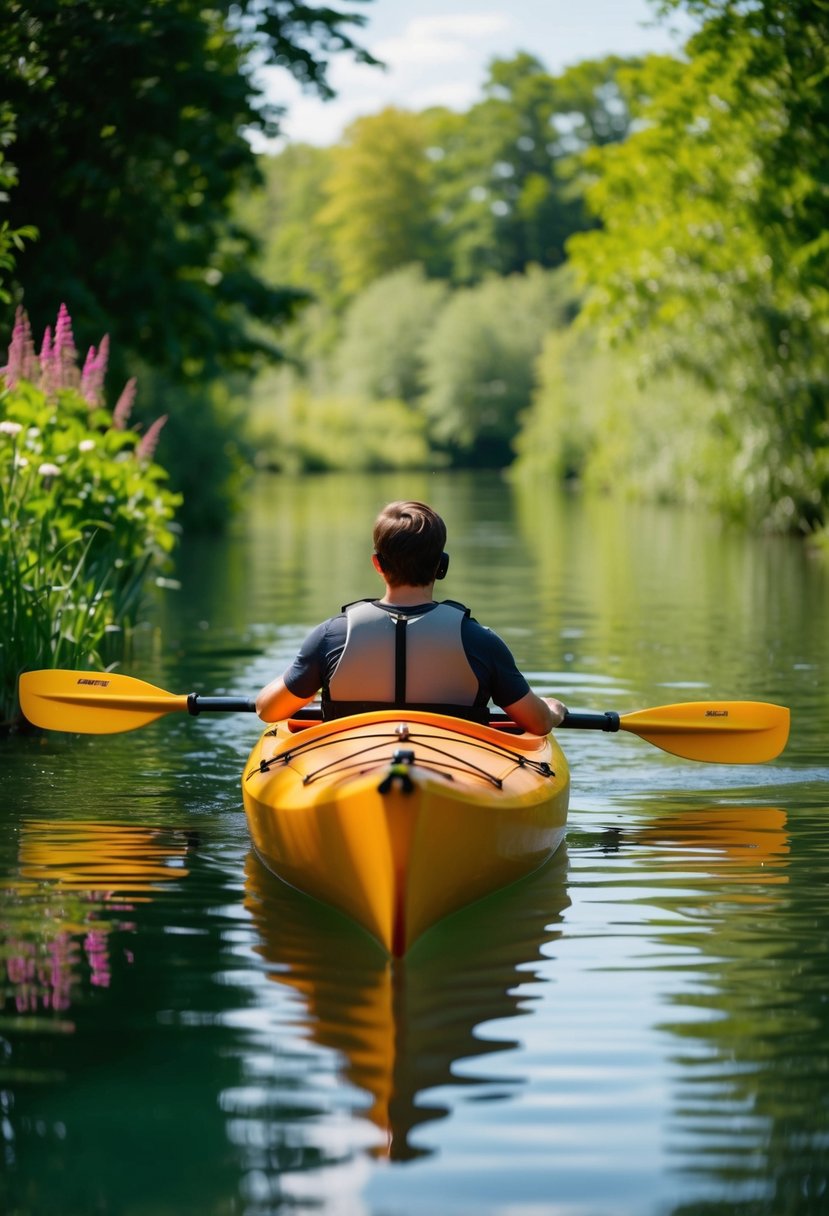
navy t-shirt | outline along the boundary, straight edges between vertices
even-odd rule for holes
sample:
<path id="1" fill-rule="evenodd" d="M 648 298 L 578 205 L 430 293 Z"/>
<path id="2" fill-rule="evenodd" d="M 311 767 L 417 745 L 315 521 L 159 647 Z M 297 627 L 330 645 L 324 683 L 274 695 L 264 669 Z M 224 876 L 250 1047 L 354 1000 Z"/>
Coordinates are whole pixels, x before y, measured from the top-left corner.
<path id="1" fill-rule="evenodd" d="M 530 691 L 528 683 L 517 667 L 509 647 L 497 634 L 467 616 L 462 620 L 461 637 L 467 658 L 478 680 L 479 690 L 474 705 L 485 706 L 491 700 L 502 708 L 515 703 Z M 345 645 L 347 626 L 345 612 L 320 623 L 305 639 L 296 658 L 283 676 L 286 687 L 296 697 L 304 699 L 312 697 L 322 688 L 327 694 L 328 683 L 337 665 Z M 373 601 L 381 608 L 397 615 L 416 615 L 432 610 L 436 605 L 431 603 L 409 607 L 390 606 Z"/>

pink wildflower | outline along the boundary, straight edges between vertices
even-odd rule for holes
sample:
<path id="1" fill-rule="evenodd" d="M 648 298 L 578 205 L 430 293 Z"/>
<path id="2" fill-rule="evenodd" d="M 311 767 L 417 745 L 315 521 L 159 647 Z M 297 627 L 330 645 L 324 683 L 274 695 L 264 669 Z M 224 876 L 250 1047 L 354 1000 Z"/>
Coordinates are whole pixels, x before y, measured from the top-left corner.
<path id="1" fill-rule="evenodd" d="M 112 422 L 114 429 L 125 430 L 135 398 L 137 381 L 134 376 L 127 381 L 114 408 Z"/>
<path id="2" fill-rule="evenodd" d="M 169 416 L 165 414 L 154 421 L 140 441 L 136 449 L 136 456 L 140 459 L 151 460 L 155 452 L 157 446 L 160 433 Z"/>
<path id="3" fill-rule="evenodd" d="M 39 382 L 42 389 L 49 397 L 57 387 L 58 382 L 56 374 L 55 353 L 52 342 L 51 328 L 47 326 L 45 330 L 38 359 L 40 371 Z"/>
<path id="4" fill-rule="evenodd" d="M 89 348 L 82 372 L 80 388 L 81 393 L 91 408 L 100 405 L 102 400 L 104 380 L 108 357 L 109 339 L 106 334 L 102 339 L 98 350 L 93 346 Z"/>
<path id="5" fill-rule="evenodd" d="M 61 302 L 55 329 L 54 358 L 58 379 L 56 388 L 77 387 L 79 382 L 79 377 L 77 369 L 77 351 L 75 345 L 70 314 L 65 304 Z"/>
<path id="6" fill-rule="evenodd" d="M 33 370 L 36 366 L 34 359 L 34 348 L 29 320 L 25 310 L 19 306 L 16 311 L 12 338 L 8 351 L 8 364 L 3 370 L 8 388 L 14 388 L 19 380 L 32 378 Z"/>

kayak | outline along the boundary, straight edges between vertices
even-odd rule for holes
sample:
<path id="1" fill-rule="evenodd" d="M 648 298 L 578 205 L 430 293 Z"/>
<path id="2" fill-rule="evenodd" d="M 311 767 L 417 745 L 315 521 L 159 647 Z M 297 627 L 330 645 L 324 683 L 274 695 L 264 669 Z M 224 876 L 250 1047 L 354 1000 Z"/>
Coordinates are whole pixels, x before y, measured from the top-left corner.
<path id="1" fill-rule="evenodd" d="M 390 955 L 401 957 L 428 928 L 452 912 L 534 871 L 554 853 L 564 839 L 569 795 L 569 773 L 566 759 L 554 738 L 528 735 L 510 722 L 484 725 L 425 711 L 388 710 L 324 722 L 304 716 L 270 725 L 254 747 L 242 778 L 243 800 L 254 849 L 269 870 L 287 883 L 346 914 L 374 936 Z"/>
<path id="2" fill-rule="evenodd" d="M 305 711 L 266 730 L 253 750 L 242 780 L 243 797 L 254 847 L 267 866 L 290 884 L 342 910 L 373 934 L 391 955 L 400 956 L 437 920 L 536 869 L 556 850 L 564 836 L 569 792 L 568 767 L 555 739 L 525 735 L 515 724 L 500 720 L 481 726 L 446 715 L 392 709 L 323 723 L 318 712 Z M 791 721 L 788 707 L 749 701 L 684 702 L 630 713 L 566 713 L 559 727 L 607 732 L 628 731 L 675 755 L 706 762 L 755 764 L 776 758 L 786 746 Z M 252 698 L 169 693 L 141 680 L 111 672 L 45 670 L 22 673 L 19 683 L 20 706 L 29 723 L 47 729 L 104 734 L 141 727 L 171 712 L 256 712 Z"/>

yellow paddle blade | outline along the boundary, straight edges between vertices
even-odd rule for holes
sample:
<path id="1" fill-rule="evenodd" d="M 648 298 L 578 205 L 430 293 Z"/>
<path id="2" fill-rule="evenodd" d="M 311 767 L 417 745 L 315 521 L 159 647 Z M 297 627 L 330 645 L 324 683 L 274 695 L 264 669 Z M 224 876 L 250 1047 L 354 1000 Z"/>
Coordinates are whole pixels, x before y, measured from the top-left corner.
<path id="1" fill-rule="evenodd" d="M 620 717 L 620 728 L 638 735 L 663 750 L 689 759 L 711 762 L 748 764 L 765 762 L 779 756 L 786 744 L 789 735 L 790 715 L 788 708 L 768 703 L 745 701 L 724 701 L 720 702 L 690 702 L 643 710 Z"/>
<path id="2" fill-rule="evenodd" d="M 46 729 L 77 733 L 107 734 L 131 730 L 149 724 L 166 713 L 188 710 L 187 695 L 174 695 L 138 679 L 113 673 L 48 669 L 21 674 L 19 685 L 19 696 L 22 710 L 27 720 L 34 725 Z"/>

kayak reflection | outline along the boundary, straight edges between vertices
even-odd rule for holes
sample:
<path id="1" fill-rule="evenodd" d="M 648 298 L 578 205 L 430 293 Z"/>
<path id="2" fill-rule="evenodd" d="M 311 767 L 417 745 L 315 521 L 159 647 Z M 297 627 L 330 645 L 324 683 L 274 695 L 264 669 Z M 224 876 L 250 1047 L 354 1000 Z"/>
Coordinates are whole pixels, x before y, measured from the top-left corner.
<path id="1" fill-rule="evenodd" d="M 620 829 L 613 828 L 603 833 L 597 842 L 602 851 L 615 852 L 629 848 L 642 848 L 641 864 L 651 869 L 677 867 L 688 873 L 705 873 L 735 882 L 751 883 L 761 878 L 763 885 L 789 882 L 787 875 L 779 872 L 787 867 L 790 848 L 786 811 L 777 807 L 737 806 L 722 805 L 702 808 L 683 808 L 661 814 Z"/>
<path id="2" fill-rule="evenodd" d="M 103 897 L 118 893 L 128 893 L 137 899 L 143 899 L 158 883 L 187 876 L 183 863 L 191 843 L 184 832 L 139 825 L 89 821 L 58 822 L 37 820 L 23 822 L 19 854 L 21 879 L 36 882 L 52 881 L 65 888 L 101 893 Z"/>
<path id="3" fill-rule="evenodd" d="M 257 951 L 273 968 L 268 978 L 303 995 L 308 1032 L 317 1044 L 341 1053 L 343 1079 L 369 1095 L 370 1105 L 362 1112 L 384 1135 L 377 1154 L 401 1161 L 429 1153 L 411 1142 L 411 1134 L 418 1125 L 447 1116 L 448 1106 L 417 1100 L 426 1091 L 446 1084 L 472 1086 L 492 1084 L 485 1074 L 455 1076 L 455 1062 L 515 1048 L 516 1041 L 483 1037 L 477 1032 L 483 1022 L 520 1016 L 528 1009 L 528 995 L 521 987 L 537 980 L 545 948 L 560 935 L 561 916 L 569 903 L 566 885 L 567 860 L 565 846 L 538 872 L 452 915 L 433 927 L 403 959 L 391 960 L 374 939 L 347 918 L 274 878 L 251 851 L 246 866 L 246 902 L 262 941 Z"/>

